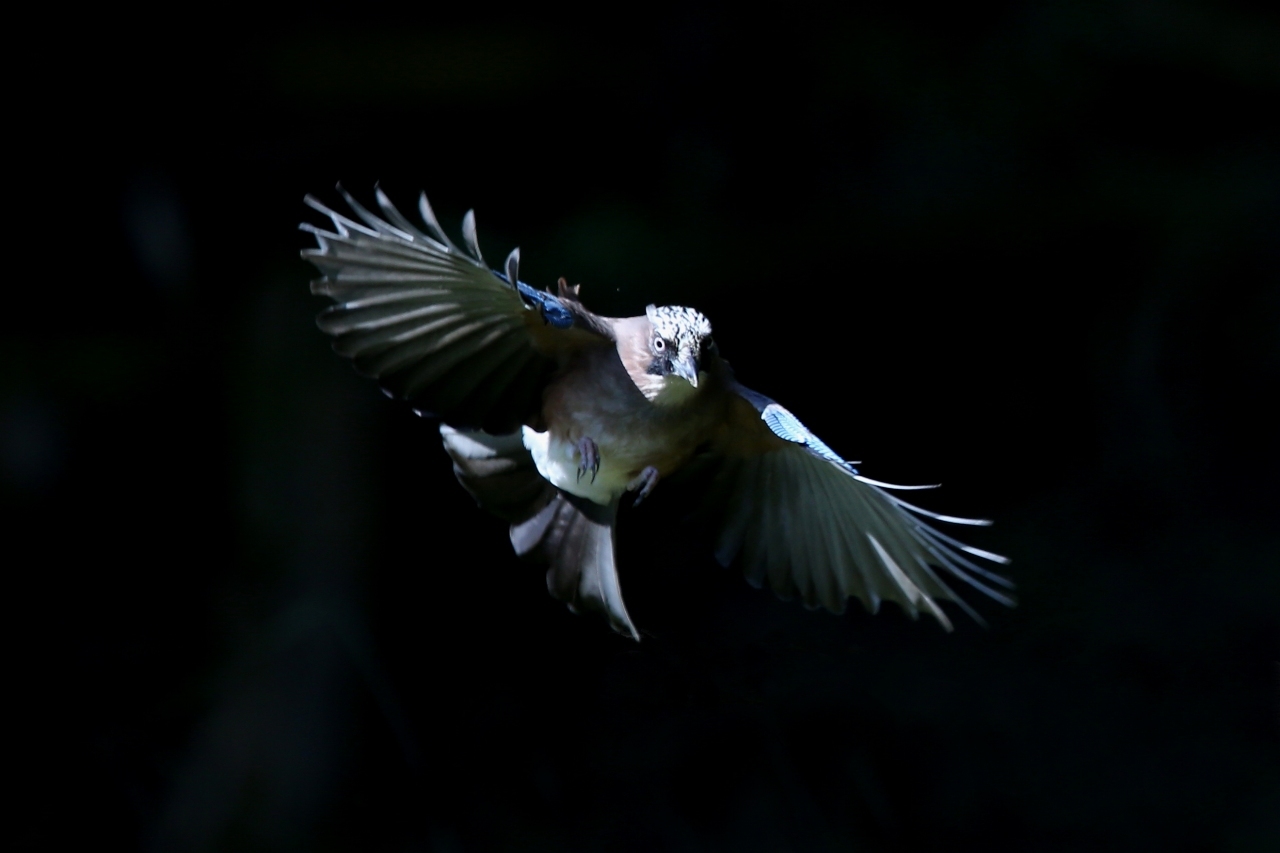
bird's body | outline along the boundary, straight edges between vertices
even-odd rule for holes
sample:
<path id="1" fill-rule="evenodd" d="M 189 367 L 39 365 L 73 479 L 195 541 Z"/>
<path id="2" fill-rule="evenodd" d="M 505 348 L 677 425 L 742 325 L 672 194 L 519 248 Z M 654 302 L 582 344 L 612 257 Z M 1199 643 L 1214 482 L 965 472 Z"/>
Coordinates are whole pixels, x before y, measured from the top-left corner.
<path id="1" fill-rule="evenodd" d="M 564 371 L 546 386 L 541 415 L 548 429 L 541 432 L 525 425 L 522 436 L 542 476 L 563 491 L 606 505 L 623 494 L 646 468 L 655 468 L 660 478 L 670 475 L 683 466 L 709 437 L 719 419 L 715 398 L 725 393 L 724 382 L 694 386 L 680 377 L 647 374 L 645 356 L 632 342 L 649 339 L 652 327 L 646 316 L 607 320 L 618 339 L 578 352 Z M 599 468 L 592 476 L 582 476 L 581 441 L 590 438 L 598 448 Z"/>
<path id="2" fill-rule="evenodd" d="M 376 217 L 346 195 L 360 223 L 307 199 L 334 223 L 334 233 L 309 226 L 320 246 L 303 254 L 324 273 L 311 288 L 339 301 L 318 318 L 321 328 L 335 337 L 335 348 L 394 395 L 443 420 L 440 432 L 460 482 L 482 506 L 510 523 L 516 553 L 548 563 L 548 589 L 573 609 L 601 611 L 617 631 L 639 639 L 621 598 L 613 546 L 619 506 L 629 491 L 638 503 L 661 482 L 695 461 L 710 474 L 701 503 L 704 522 L 712 525 L 719 563 L 741 562 L 750 582 L 840 613 L 849 595 L 859 597 L 874 613 L 882 599 L 896 600 L 913 616 L 922 609 L 951 627 L 936 599 L 953 601 L 972 613 L 935 572 L 937 568 L 1008 604 L 1012 600 L 989 585 L 1009 582 L 974 563 L 966 554 L 1001 563 L 1005 558 L 960 543 L 922 522 L 917 515 L 955 523 L 986 524 L 923 511 L 883 491 L 894 486 L 866 479 L 777 403 L 739 384 L 712 341 L 710 321 L 689 307 L 650 305 L 640 317 L 606 318 L 589 312 L 562 278 L 557 295 L 518 282 L 518 250 L 509 256 L 502 272 L 491 271 L 482 261 L 470 212 L 464 220 L 465 254 L 444 235 L 423 195 L 418 206 L 428 233 L 409 223 L 379 190 L 377 198 L 386 218 Z"/>

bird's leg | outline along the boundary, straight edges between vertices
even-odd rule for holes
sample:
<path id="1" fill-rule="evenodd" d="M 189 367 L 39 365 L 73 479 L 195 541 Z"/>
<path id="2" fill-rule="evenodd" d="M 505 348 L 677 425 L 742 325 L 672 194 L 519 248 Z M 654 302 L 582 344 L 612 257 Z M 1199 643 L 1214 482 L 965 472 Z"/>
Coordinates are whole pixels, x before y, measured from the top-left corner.
<path id="1" fill-rule="evenodd" d="M 600 467 L 599 447 L 590 437 L 584 436 L 577 443 L 580 460 L 577 476 L 578 482 L 586 471 L 591 471 L 591 482 L 594 483 Z"/>
<path id="2" fill-rule="evenodd" d="M 658 469 L 651 465 L 646 467 L 633 479 L 627 485 L 627 491 L 639 491 L 632 504 L 634 506 L 640 504 L 652 491 L 659 479 Z"/>

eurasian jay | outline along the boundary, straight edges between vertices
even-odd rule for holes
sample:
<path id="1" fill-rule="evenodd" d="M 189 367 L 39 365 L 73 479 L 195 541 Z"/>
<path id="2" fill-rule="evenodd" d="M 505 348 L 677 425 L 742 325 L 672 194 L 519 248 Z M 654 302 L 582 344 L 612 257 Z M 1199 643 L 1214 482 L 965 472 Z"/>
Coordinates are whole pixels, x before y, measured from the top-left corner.
<path id="1" fill-rule="evenodd" d="M 840 614 L 852 595 L 874 613 L 883 599 L 896 602 L 914 619 L 923 609 L 950 631 L 952 623 L 937 602 L 953 601 L 977 620 L 978 616 L 942 579 L 949 575 L 1010 606 L 1009 581 L 970 558 L 1006 564 L 1005 557 L 964 544 L 920 519 L 984 526 L 988 521 L 941 515 L 911 505 L 886 490 L 910 488 L 870 480 L 813 434 L 788 409 L 738 383 L 713 341 L 710 321 L 694 308 L 650 305 L 642 316 L 612 319 L 589 312 L 562 277 L 557 294 L 536 290 L 518 279 L 519 249 L 512 251 L 499 272 L 488 268 L 479 250 L 473 211 L 462 220 L 463 252 L 441 229 L 424 193 L 418 201 L 425 232 L 402 215 L 379 188 L 375 197 L 386 219 L 376 216 L 339 188 L 359 223 L 308 196 L 304 202 L 330 219 L 334 231 L 303 223 L 319 244 L 301 254 L 322 272 L 310 290 L 338 302 L 318 315 L 318 326 L 334 338 L 333 347 L 392 396 L 441 421 L 439 430 L 459 482 L 482 507 L 508 522 L 515 552 L 547 564 L 547 588 L 575 612 L 600 611 L 618 633 L 640 639 L 622 599 L 615 560 L 615 532 L 621 499 L 630 492 L 638 504 L 665 478 L 692 464 L 704 469 L 702 507 L 715 532 L 715 559 L 726 567 L 738 559 L 749 582 Z"/>

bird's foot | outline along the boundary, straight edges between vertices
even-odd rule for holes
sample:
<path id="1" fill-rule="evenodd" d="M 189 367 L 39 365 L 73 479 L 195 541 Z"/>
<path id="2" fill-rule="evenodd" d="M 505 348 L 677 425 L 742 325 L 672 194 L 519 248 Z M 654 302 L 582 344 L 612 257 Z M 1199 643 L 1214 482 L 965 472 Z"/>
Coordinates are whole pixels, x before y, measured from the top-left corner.
<path id="1" fill-rule="evenodd" d="M 580 458 L 580 462 L 577 474 L 577 480 L 580 481 L 584 473 L 591 471 L 591 482 L 594 483 L 600 467 L 600 458 L 598 445 L 589 437 L 585 436 L 578 441 L 577 446 Z"/>
<path id="2" fill-rule="evenodd" d="M 633 479 L 627 484 L 627 490 L 638 492 L 631 506 L 639 505 L 652 491 L 659 479 L 658 469 L 651 465 L 646 467 Z"/>

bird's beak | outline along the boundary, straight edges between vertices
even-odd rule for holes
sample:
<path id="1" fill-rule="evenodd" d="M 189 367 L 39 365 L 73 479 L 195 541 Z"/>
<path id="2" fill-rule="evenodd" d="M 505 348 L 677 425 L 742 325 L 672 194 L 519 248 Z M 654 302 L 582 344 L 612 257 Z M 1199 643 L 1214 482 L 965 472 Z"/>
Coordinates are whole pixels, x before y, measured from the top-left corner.
<path id="1" fill-rule="evenodd" d="M 678 359 L 673 362 L 674 372 L 679 376 L 685 379 L 695 388 L 698 386 L 698 378 L 699 368 L 695 359 Z"/>

